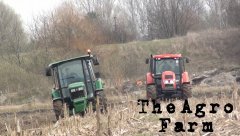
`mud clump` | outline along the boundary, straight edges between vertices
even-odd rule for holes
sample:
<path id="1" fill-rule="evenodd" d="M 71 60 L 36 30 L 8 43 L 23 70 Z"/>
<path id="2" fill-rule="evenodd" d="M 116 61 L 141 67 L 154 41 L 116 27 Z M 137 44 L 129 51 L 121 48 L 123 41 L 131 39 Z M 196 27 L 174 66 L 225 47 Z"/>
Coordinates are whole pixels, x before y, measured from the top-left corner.
<path id="1" fill-rule="evenodd" d="M 193 77 L 192 80 L 192 84 L 195 85 L 201 85 L 218 86 L 222 86 L 229 85 L 235 82 L 239 83 L 240 85 L 240 69 L 234 69 L 230 71 L 223 71 L 218 69 L 214 69 L 209 71 L 204 71 L 203 74 L 198 75 Z"/>

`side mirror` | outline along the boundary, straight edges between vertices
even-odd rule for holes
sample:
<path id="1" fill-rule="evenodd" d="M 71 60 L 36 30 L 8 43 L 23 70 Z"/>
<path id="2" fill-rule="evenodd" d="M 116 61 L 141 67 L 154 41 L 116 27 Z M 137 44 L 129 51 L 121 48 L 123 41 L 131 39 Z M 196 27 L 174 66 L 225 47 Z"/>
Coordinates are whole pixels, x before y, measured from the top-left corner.
<path id="1" fill-rule="evenodd" d="M 98 72 L 96 72 L 95 75 L 96 78 L 100 78 L 100 73 Z"/>
<path id="2" fill-rule="evenodd" d="M 99 65 L 99 61 L 97 57 L 95 56 L 94 55 L 92 60 L 94 65 Z"/>
<path id="3" fill-rule="evenodd" d="M 46 74 L 45 72 L 46 76 L 52 76 L 52 72 L 50 67 L 47 67 L 45 70 Z"/>
<path id="4" fill-rule="evenodd" d="M 190 61 L 190 59 L 186 57 L 186 63 L 189 63 Z"/>
<path id="5" fill-rule="evenodd" d="M 146 64 L 149 64 L 149 59 L 148 57 L 145 61 Z"/>

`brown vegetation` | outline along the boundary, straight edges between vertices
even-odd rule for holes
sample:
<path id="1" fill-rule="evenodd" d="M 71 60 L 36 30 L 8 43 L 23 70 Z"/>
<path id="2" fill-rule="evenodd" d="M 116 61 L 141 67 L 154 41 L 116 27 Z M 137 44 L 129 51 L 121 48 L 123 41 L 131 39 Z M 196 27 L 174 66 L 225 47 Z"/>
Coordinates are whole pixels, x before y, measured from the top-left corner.
<path id="1" fill-rule="evenodd" d="M 164 0 L 160 1 L 136 0 L 121 1 L 117 0 L 75 0 L 75 2 L 65 2 L 51 13 L 39 16 L 35 18 L 33 26 L 30 26 L 30 37 L 28 42 L 18 17 L 9 7 L 0 2 L 0 52 L 1 61 L 0 72 L 0 105 L 6 105 L 0 107 L 0 133 L 11 135 L 94 135 L 98 134 L 109 135 L 157 135 L 160 128 L 159 116 L 150 114 L 138 114 L 139 110 L 135 101 L 139 98 L 144 98 L 145 91 L 122 94 L 122 86 L 124 81 L 144 80 L 144 76 L 147 70 L 144 60 L 151 54 L 172 53 L 180 53 L 190 58 L 191 62 L 186 67 L 190 74 L 196 74 L 216 68 L 224 73 L 240 67 L 239 57 L 240 47 L 239 14 L 240 4 L 239 0 L 205 0 L 201 1 L 195 0 Z M 76 116 L 66 118 L 54 124 L 53 112 L 38 109 L 50 109 L 50 92 L 53 83 L 44 76 L 44 68 L 51 62 L 85 54 L 86 48 L 91 48 L 93 53 L 100 57 L 100 72 L 106 83 L 106 92 L 112 108 L 108 113 L 99 116 L 95 120 L 95 113 L 89 113 L 83 118 Z M 233 86 L 229 84 L 225 86 L 214 87 L 204 86 L 195 86 L 193 92 L 194 97 L 189 100 L 192 106 L 202 102 L 208 104 L 212 102 L 218 102 L 222 105 L 229 102 L 234 104 L 234 112 L 230 114 L 225 114 L 220 107 L 218 114 L 207 114 L 205 119 L 213 121 L 216 135 L 239 135 L 239 96 L 238 83 Z M 175 114 L 171 115 L 165 112 L 161 117 L 170 117 L 176 121 L 201 121 L 193 115 Z M 205 134 L 198 128 L 193 135 L 210 135 L 209 133 Z M 181 108 L 181 101 L 176 100 L 174 104 Z M 174 135 L 171 130 L 166 135 Z M 101 131 L 96 132 L 96 128 L 102 128 Z M 37 104 L 43 102 L 49 103 L 41 105 Z M 13 106 L 13 104 L 24 104 L 19 106 Z M 136 40 L 149 40 L 153 41 L 133 41 Z M 182 133 L 178 135 L 188 135 L 188 133 Z M 168 103 L 163 101 L 164 106 Z M 170 129 L 174 128 L 170 124 Z"/>
<path id="2" fill-rule="evenodd" d="M 158 118 L 170 117 L 172 122 L 166 130 L 167 132 L 162 134 L 169 135 L 190 135 L 188 134 L 197 135 L 238 135 L 239 131 L 239 123 L 238 123 L 240 119 L 239 114 L 239 99 L 237 99 L 238 95 L 236 95 L 236 91 L 240 91 L 236 85 L 234 85 L 231 90 L 233 91 L 232 96 L 228 97 L 226 95 L 218 96 L 207 97 L 203 95 L 199 97 L 194 97 L 189 100 L 190 107 L 193 112 L 192 114 L 183 114 L 181 113 L 183 101 L 176 100 L 172 102 L 176 106 L 176 110 L 174 114 L 170 114 L 165 110 L 166 105 L 170 103 L 170 101 L 161 102 L 161 106 L 164 113 L 157 115 L 151 113 L 152 109 L 151 105 L 144 110 L 148 112 L 147 114 L 138 114 L 141 110 L 141 106 L 137 106 L 136 99 L 143 98 L 145 94 L 144 91 L 138 95 L 131 93 L 127 95 L 118 95 L 117 99 L 115 99 L 115 105 L 111 108 L 107 114 L 101 114 L 100 119 L 98 118 L 99 123 L 97 123 L 96 113 L 89 113 L 83 118 L 77 115 L 71 117 L 67 117 L 59 121 L 54 124 L 49 122 L 40 126 L 36 128 L 20 129 L 25 125 L 21 123 L 25 119 L 15 118 L 21 122 L 12 126 L 11 130 L 8 129 L 7 133 L 14 135 L 20 134 L 21 135 L 85 135 L 131 135 L 157 135 L 162 133 L 158 132 L 161 128 L 161 123 Z M 183 132 L 178 134 L 174 133 L 174 123 L 178 121 L 184 122 L 186 129 L 188 129 L 187 122 L 196 122 L 199 124 L 195 129 L 195 133 Z M 206 115 L 203 119 L 201 118 L 197 118 L 194 114 L 196 105 L 200 103 L 204 103 L 207 105 L 204 109 Z M 214 133 L 202 133 L 201 122 L 206 121 L 213 122 Z M 233 104 L 234 108 L 233 113 L 228 114 L 223 111 L 223 106 L 228 103 Z M 210 103 L 220 103 L 220 107 L 215 114 L 208 113 L 211 109 Z M 194 88 L 194 93 L 200 93 L 205 94 L 210 88 L 203 89 L 199 89 L 202 87 Z M 215 94 L 215 90 L 219 90 L 223 93 L 228 91 L 229 87 L 220 87 L 212 90 Z M 97 131 L 97 127 L 101 128 L 100 132 Z M 18 132 L 17 126 L 20 128 Z M 8 125 L 4 126 L 7 127 Z"/>

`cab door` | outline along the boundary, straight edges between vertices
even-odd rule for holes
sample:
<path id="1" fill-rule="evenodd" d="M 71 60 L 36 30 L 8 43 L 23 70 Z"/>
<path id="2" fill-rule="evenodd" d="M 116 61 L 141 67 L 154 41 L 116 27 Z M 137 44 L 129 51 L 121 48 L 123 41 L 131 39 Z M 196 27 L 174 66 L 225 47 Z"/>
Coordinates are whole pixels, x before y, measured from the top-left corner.
<path id="1" fill-rule="evenodd" d="M 83 66 L 85 78 L 85 83 L 87 91 L 87 94 L 88 98 L 94 98 L 94 93 L 95 87 L 94 83 L 95 81 L 95 77 L 92 69 L 92 65 L 90 60 L 85 59 L 84 61 L 83 59 Z"/>

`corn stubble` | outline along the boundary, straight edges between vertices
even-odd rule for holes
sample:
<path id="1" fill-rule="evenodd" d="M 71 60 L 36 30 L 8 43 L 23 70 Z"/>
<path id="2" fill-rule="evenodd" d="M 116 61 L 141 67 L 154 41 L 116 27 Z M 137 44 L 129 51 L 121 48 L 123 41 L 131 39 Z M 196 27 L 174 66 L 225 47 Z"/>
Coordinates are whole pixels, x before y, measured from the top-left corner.
<path id="1" fill-rule="evenodd" d="M 207 105 L 204 109 L 206 114 L 204 118 L 197 118 L 194 113 L 190 114 L 181 114 L 182 107 L 183 101 L 177 100 L 171 102 L 176 106 L 175 113 L 169 114 L 166 109 L 166 105 L 170 103 L 169 101 L 162 102 L 161 105 L 163 112 L 160 114 L 151 114 L 152 109 L 151 105 L 145 109 L 148 113 L 146 114 L 139 114 L 139 111 L 141 111 L 141 107 L 137 105 L 137 99 L 138 99 L 136 95 L 128 94 L 129 96 L 119 95 L 118 100 L 108 108 L 108 112 L 103 114 L 99 114 L 98 112 L 91 112 L 90 109 L 88 113 L 83 117 L 77 115 L 69 117 L 67 116 L 55 123 L 51 124 L 47 124 L 40 128 L 35 128 L 26 130 L 22 130 L 18 120 L 16 117 L 16 129 L 12 130 L 6 123 L 6 127 L 9 135 L 17 136 L 40 135 L 55 136 L 53 135 L 66 136 L 71 136 L 69 135 L 78 136 L 106 136 L 133 135 L 137 136 L 152 135 L 162 135 L 160 134 L 169 135 L 202 135 L 206 136 L 233 135 L 240 135 L 240 108 L 239 104 L 240 102 L 238 94 L 239 88 L 237 84 L 234 84 L 231 89 L 232 89 L 232 97 L 222 96 L 221 97 L 215 96 L 208 98 L 207 97 L 199 98 L 194 97 L 189 99 L 189 103 L 190 107 L 193 112 L 196 105 L 200 103 L 204 103 Z M 183 122 L 186 131 L 187 129 L 187 122 L 197 122 L 199 125 L 195 128 L 195 132 L 192 133 L 188 132 L 184 132 L 178 133 L 174 132 L 174 122 L 178 121 Z M 201 122 L 203 121 L 208 121 L 213 123 L 213 133 L 203 133 Z M 161 123 L 158 118 L 170 118 L 172 123 L 169 124 L 168 127 L 164 133 L 158 132 L 161 128 Z M 212 109 L 207 106 L 211 103 L 218 103 L 221 105 L 216 114 L 211 114 L 208 112 Z M 234 111 L 230 114 L 226 114 L 223 109 L 223 105 L 227 103 L 231 103 L 234 107 Z M 143 91 L 141 95 L 144 97 L 145 92 Z M 199 91 L 199 88 L 195 89 Z"/>

